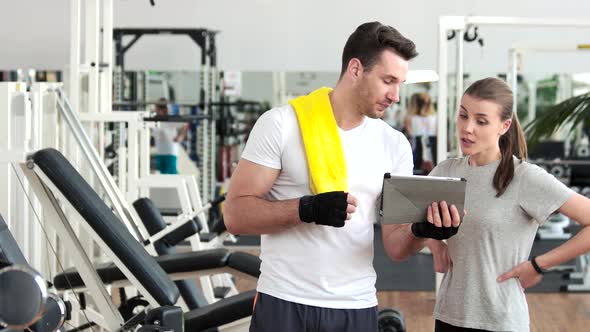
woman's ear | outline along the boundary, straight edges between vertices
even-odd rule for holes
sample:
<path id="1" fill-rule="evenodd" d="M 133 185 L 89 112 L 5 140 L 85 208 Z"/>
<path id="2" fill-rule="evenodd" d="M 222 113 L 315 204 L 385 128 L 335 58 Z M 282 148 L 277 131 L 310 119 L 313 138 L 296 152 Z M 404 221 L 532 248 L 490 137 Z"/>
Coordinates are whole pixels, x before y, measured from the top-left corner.
<path id="1" fill-rule="evenodd" d="M 508 119 L 503 122 L 501 132 L 500 134 L 503 135 L 508 131 L 512 123 L 512 119 Z"/>

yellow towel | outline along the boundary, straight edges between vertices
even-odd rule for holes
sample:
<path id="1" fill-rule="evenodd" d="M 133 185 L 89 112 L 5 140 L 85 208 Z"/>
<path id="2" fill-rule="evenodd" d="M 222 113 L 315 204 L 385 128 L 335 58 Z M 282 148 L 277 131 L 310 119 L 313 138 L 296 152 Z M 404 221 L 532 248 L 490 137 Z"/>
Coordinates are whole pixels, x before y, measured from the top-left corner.
<path id="1" fill-rule="evenodd" d="M 336 122 L 329 99 L 330 88 L 323 87 L 312 92 L 308 95 L 299 97 L 289 102 L 294 109 L 297 116 L 307 158 L 310 180 L 310 186 L 312 193 L 316 194 L 333 191 L 347 191 L 347 171 L 346 162 Z"/>

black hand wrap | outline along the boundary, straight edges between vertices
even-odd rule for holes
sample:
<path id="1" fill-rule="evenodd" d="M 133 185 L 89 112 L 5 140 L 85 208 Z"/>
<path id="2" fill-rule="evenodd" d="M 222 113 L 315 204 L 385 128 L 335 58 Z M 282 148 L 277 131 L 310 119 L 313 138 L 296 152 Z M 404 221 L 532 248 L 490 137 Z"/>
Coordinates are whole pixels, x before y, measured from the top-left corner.
<path id="1" fill-rule="evenodd" d="M 301 197 L 299 205 L 299 218 L 304 222 L 310 223 L 315 222 L 316 224 L 325 225 L 336 227 L 344 227 L 347 214 L 347 193 L 340 191 L 333 191 L 310 196 L 305 196 Z"/>
<path id="2" fill-rule="evenodd" d="M 459 227 L 443 227 L 437 227 L 432 224 L 428 222 L 422 222 L 418 223 L 413 223 L 411 227 L 412 232 L 416 237 L 425 238 L 430 238 L 438 240 L 442 240 L 450 238 L 458 232 Z"/>

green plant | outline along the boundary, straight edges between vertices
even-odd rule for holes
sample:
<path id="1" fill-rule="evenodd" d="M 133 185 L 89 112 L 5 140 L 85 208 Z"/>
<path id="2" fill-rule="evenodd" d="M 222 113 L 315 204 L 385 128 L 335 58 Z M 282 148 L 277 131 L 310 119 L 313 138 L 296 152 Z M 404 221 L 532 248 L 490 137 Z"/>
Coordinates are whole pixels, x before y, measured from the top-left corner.
<path id="1" fill-rule="evenodd" d="M 573 128 L 577 127 L 580 123 L 584 123 L 584 127 L 590 126 L 590 93 L 586 93 L 568 99 L 560 103 L 550 107 L 525 127 L 525 131 L 528 143 L 534 145 L 541 139 L 551 137 L 556 131 L 565 126 L 571 124 Z"/>

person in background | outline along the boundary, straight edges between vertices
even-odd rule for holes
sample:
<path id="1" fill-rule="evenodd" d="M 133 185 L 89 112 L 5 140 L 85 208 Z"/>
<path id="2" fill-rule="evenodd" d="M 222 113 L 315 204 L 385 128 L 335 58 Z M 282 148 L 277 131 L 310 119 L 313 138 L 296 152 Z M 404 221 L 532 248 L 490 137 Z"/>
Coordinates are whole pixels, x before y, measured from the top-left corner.
<path id="1" fill-rule="evenodd" d="M 414 167 L 420 174 L 428 174 L 436 164 L 436 141 L 437 119 L 432 100 L 429 94 L 424 92 L 413 94 L 411 97 L 406 118 L 404 122 L 404 128 L 407 136 L 412 144 L 414 160 Z"/>
<path id="2" fill-rule="evenodd" d="M 155 156 L 157 168 L 161 174 L 178 174 L 177 165 L 177 159 L 179 148 L 179 144 L 186 136 L 189 124 L 187 123 L 171 122 L 161 121 L 157 127 L 152 129 L 152 134 L 154 138 L 154 142 L 156 151 Z M 155 106 L 156 114 L 157 116 L 164 117 L 169 115 L 167 99 L 161 98 Z"/>

